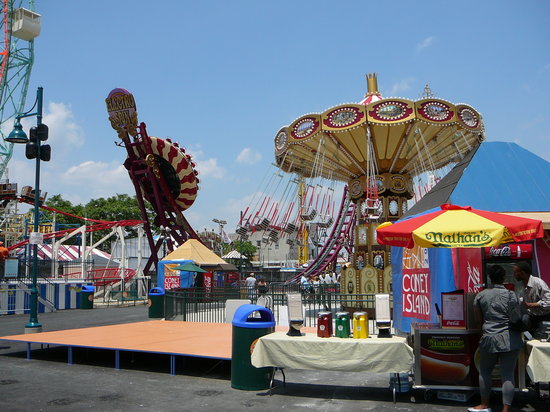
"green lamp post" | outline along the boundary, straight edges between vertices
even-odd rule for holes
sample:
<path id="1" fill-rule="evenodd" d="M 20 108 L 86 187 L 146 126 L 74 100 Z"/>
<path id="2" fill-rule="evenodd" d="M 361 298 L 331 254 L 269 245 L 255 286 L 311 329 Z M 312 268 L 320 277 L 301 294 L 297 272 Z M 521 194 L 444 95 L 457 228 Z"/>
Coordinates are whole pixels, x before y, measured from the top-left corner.
<path id="1" fill-rule="evenodd" d="M 5 140 L 12 143 L 26 144 L 25 154 L 28 159 L 36 159 L 34 213 L 34 231 L 30 237 L 30 242 L 33 246 L 32 279 L 30 306 L 30 317 L 29 321 L 25 326 L 25 333 L 34 333 L 42 331 L 42 326 L 38 320 L 38 290 L 37 286 L 38 264 L 38 243 L 41 243 L 39 233 L 40 181 L 40 160 L 45 161 L 49 161 L 51 157 L 51 147 L 48 145 L 41 145 L 41 142 L 48 139 L 48 126 L 42 123 L 43 88 L 39 87 L 37 91 L 37 96 L 34 107 L 28 112 L 16 116 L 16 121 L 14 125 L 14 129 Z M 30 133 L 30 138 L 28 138 L 23 129 L 19 119 L 33 116 L 37 116 L 37 126 L 31 128 Z M 36 107 L 37 111 L 33 113 L 29 113 Z"/>

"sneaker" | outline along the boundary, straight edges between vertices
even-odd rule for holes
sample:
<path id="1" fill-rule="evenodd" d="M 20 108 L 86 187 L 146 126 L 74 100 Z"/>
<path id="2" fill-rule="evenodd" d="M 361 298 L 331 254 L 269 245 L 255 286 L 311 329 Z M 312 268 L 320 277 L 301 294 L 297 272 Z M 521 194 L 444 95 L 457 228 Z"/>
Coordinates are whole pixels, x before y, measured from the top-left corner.
<path id="1" fill-rule="evenodd" d="M 468 412 L 492 412 L 492 410 L 493 409 L 489 408 L 478 409 L 474 407 L 470 407 L 469 409 L 468 407 Z"/>

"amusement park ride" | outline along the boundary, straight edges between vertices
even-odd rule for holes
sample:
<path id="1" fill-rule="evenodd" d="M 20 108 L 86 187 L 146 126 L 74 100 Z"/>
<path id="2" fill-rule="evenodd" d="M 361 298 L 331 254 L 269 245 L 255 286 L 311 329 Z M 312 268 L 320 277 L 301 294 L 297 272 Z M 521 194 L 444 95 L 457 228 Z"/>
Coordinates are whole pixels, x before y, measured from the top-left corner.
<path id="1" fill-rule="evenodd" d="M 454 165 L 484 140 L 484 129 L 480 114 L 470 106 L 441 100 L 426 92 L 424 98 L 414 101 L 401 98 L 383 98 L 378 89 L 376 74 L 367 75 L 368 92 L 360 103 L 335 106 L 320 114 L 307 114 L 279 130 L 274 138 L 276 171 L 265 192 L 261 191 L 242 215 L 236 231 L 243 240 L 256 231 L 262 233 L 261 242 L 267 244 L 283 241 L 298 251 L 298 260 L 308 274 L 315 275 L 334 268 L 338 257 L 344 252 L 350 263 L 342 274 L 341 283 L 347 293 L 372 293 L 389 292 L 391 285 L 390 249 L 376 243 L 376 226 L 385 221 L 395 221 L 406 213 L 409 203 L 416 201 L 424 194 L 420 188 L 425 180 L 431 186 Z M 110 122 L 127 154 L 124 164 L 134 185 L 142 219 L 131 224 L 143 224 L 151 252 L 143 273 L 157 266 L 159 249 L 166 247 L 170 251 L 190 238 L 200 239 L 182 213 L 194 203 L 198 190 L 198 172 L 189 154 L 177 142 L 148 135 L 145 123 L 139 123 L 133 95 L 124 89 L 113 89 L 106 99 Z M 23 110 L 33 59 L 33 39 L 40 33 L 40 16 L 34 12 L 34 1 L 0 0 L 3 6 L 0 25 L 4 39 L 0 47 L 0 125 L 11 121 Z M 13 145 L 2 139 L 0 143 L 0 179 L 5 173 Z M 4 210 L 16 196 L 9 183 L 4 183 L 0 189 Z M 131 223 L 95 221 L 88 231 L 101 225 L 126 225 Z M 323 248 L 312 257 L 308 249 L 312 239 Z M 339 208 L 337 204 L 336 184 L 344 185 Z M 152 226 L 160 227 L 164 235 L 154 239 Z M 154 217 L 148 215 L 145 201 L 153 207 Z M 284 176 L 290 176 L 286 184 L 282 184 Z M 51 234 L 56 237 L 66 234 Z"/>
<path id="2" fill-rule="evenodd" d="M 17 183 L 9 183 L 7 165 L 12 155 L 13 144 L 3 133 L 12 130 L 14 121 L 23 114 L 34 57 L 34 39 L 40 34 L 41 28 L 40 15 L 34 11 L 34 0 L 1 0 L 0 17 L 0 35 L 2 39 L 0 46 L 0 133 L 2 137 L 0 144 L 0 226 L 3 240 L 11 251 L 29 243 L 25 236 L 28 227 L 35 223 L 31 213 L 25 214 L 18 214 L 18 204 L 23 203 L 34 204 L 36 191 L 30 186 L 24 186 L 19 194 Z M 114 222 L 81 218 L 49 207 L 44 204 L 47 195 L 39 191 L 38 204 L 41 209 L 78 218 L 87 223 L 80 228 L 55 231 L 55 225 L 40 223 L 39 230 L 45 239 L 65 239 L 77 232 L 82 233 L 108 229 L 118 230 L 120 238 L 120 228 L 127 226 L 138 226 L 143 223 L 139 220 L 131 220 Z M 59 240 L 53 246 L 59 245 Z M 86 237 L 82 236 L 83 242 Z"/>
<path id="3" fill-rule="evenodd" d="M 409 199 L 421 195 L 414 186 L 420 186 L 423 179 L 435 180 L 484 140 L 484 129 L 480 114 L 473 108 L 465 104 L 454 104 L 429 95 L 418 101 L 396 98 L 383 98 L 378 90 L 376 74 L 369 74 L 367 78 L 368 92 L 359 104 L 346 104 L 333 107 L 322 113 L 305 115 L 279 130 L 274 139 L 276 165 L 285 172 L 295 174 L 302 183 L 306 179 L 326 179 L 345 183 L 347 187 L 335 226 L 319 259 L 309 264 L 307 272 L 313 274 L 321 272 L 335 262 L 342 245 L 352 250 L 350 263 L 340 281 L 348 293 L 387 293 L 391 288 L 390 248 L 376 243 L 376 226 L 385 221 L 394 221 L 406 214 Z M 295 225 L 299 237 L 305 240 L 308 219 L 316 210 L 308 210 L 306 214 L 303 200 L 300 204 L 300 218 Z M 248 225 L 247 230 L 255 229 Z"/>
<path id="4" fill-rule="evenodd" d="M 148 273 L 150 267 L 154 264 L 156 269 L 158 262 L 158 252 L 166 243 L 169 252 L 190 238 L 200 239 L 182 213 L 194 203 L 198 190 L 198 172 L 191 157 L 177 142 L 148 135 L 145 123 L 138 124 L 136 106 L 133 95 L 127 91 L 119 88 L 111 91 L 106 100 L 111 125 L 121 140 L 120 145 L 126 148 L 128 156 L 124 164 L 134 185 L 139 206 L 151 252 L 151 256 L 145 266 L 144 273 Z M 152 233 L 152 224 L 162 228 L 166 236 L 154 240 Z M 156 214 L 152 222 L 147 212 L 145 201 L 149 202 Z"/>
<path id="5" fill-rule="evenodd" d="M 40 34 L 40 15 L 34 12 L 34 0 L 0 0 L 1 7 L 0 14 L 0 136 L 0 179 L 6 177 L 7 165 L 12 155 L 13 143 L 6 142 L 4 133 L 12 130 L 15 117 L 23 112 L 30 79 L 30 75 L 34 59 L 34 38 Z"/>

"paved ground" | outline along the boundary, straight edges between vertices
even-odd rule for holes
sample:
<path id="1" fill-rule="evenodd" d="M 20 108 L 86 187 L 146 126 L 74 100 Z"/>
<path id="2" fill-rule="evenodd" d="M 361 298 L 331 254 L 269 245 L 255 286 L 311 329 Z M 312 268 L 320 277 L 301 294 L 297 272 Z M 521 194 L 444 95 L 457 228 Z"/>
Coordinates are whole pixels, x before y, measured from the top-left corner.
<path id="1" fill-rule="evenodd" d="M 67 349 L 59 348 L 40 349 L 37 345 L 31 360 L 26 360 L 26 344 L 0 340 L 0 411 L 132 411 L 246 411 L 305 410 L 328 411 L 464 411 L 478 400 L 476 395 L 468 404 L 439 400 L 425 401 L 423 391 L 415 390 L 398 395 L 397 403 L 393 404 L 387 375 L 372 374 L 286 370 L 287 386 L 278 386 L 270 396 L 264 392 L 231 389 L 230 363 L 188 358 L 178 360 L 176 377 L 169 374 L 169 357 L 163 356 L 121 354 L 121 370 L 114 369 L 114 353 L 110 351 L 88 350 L 74 350 L 74 365 L 67 365 Z M 133 322 L 147 320 L 147 308 L 143 306 L 135 307 L 61 311 L 39 315 L 44 331 Z M 533 392 L 517 394 L 514 405 L 520 411 L 550 411 L 550 401 L 538 399 Z M 0 316 L 0 336 L 23 333 L 29 315 Z M 500 396 L 495 393 L 493 411 L 501 411 Z"/>

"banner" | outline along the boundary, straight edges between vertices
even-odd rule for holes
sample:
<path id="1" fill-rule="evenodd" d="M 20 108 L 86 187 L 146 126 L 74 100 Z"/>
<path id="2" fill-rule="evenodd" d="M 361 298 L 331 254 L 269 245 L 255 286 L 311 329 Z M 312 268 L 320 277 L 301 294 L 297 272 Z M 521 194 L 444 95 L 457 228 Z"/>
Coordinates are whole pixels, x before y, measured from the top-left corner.
<path id="1" fill-rule="evenodd" d="M 421 252 L 411 253 L 411 250 L 392 246 L 391 251 L 393 298 L 394 327 L 405 333 L 410 333 L 410 325 L 414 322 L 424 322 L 437 323 L 438 319 L 435 307 L 436 302 L 441 308 L 441 292 L 449 292 L 457 289 L 455 282 L 451 253 L 450 249 L 439 249 L 433 248 L 425 249 Z M 405 279 L 408 275 L 409 279 Z"/>
<path id="2" fill-rule="evenodd" d="M 483 286 L 482 269 L 482 252 L 477 248 L 462 248 L 458 249 L 452 249 L 453 264 L 457 289 L 462 289 L 467 293 L 477 293 L 482 290 Z"/>
<path id="3" fill-rule="evenodd" d="M 427 249 L 416 246 L 413 249 L 404 249 L 402 263 L 403 267 L 402 272 L 402 316 L 416 318 L 426 320 L 430 320 L 430 269 Z"/>

